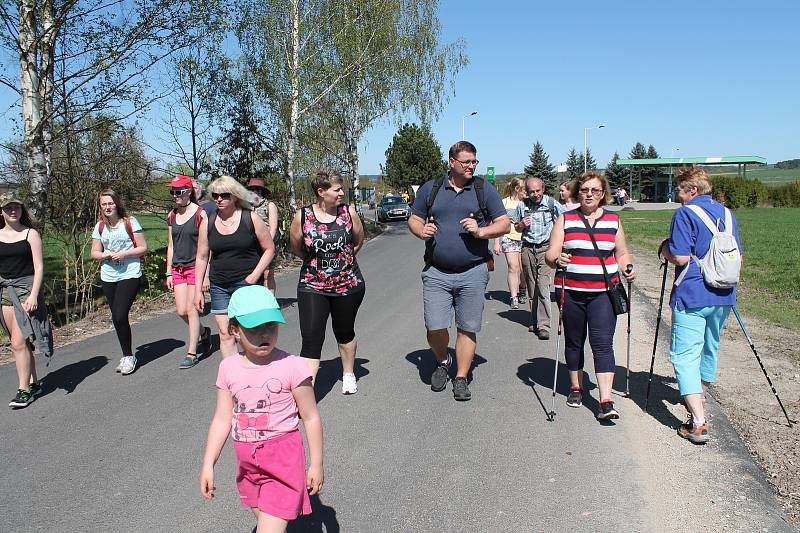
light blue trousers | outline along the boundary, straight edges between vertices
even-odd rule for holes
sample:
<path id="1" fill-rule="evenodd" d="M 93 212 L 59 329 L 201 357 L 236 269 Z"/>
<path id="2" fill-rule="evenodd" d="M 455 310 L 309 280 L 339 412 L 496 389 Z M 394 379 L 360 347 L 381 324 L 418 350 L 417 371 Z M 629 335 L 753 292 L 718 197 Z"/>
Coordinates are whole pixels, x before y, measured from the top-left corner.
<path id="1" fill-rule="evenodd" d="M 710 383 L 715 381 L 717 369 L 720 334 L 732 306 L 708 306 L 683 310 L 673 309 L 672 320 L 670 359 L 674 369 L 681 396 L 703 393 L 701 381 Z"/>

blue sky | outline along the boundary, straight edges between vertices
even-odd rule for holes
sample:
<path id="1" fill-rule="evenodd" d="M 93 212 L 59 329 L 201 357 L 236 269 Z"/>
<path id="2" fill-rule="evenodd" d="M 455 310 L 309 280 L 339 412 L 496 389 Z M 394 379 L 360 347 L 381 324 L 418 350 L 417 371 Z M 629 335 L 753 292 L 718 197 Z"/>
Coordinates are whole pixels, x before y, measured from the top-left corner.
<path id="1" fill-rule="evenodd" d="M 471 64 L 456 76 L 455 94 L 431 128 L 444 151 L 461 136 L 461 116 L 474 110 L 479 112 L 466 120 L 466 138 L 478 146 L 481 174 L 491 164 L 501 173 L 521 171 L 536 140 L 541 141 L 553 164 L 563 162 L 571 146 L 582 151 L 584 128 L 604 123 L 606 129 L 589 131 L 589 145 L 598 163 L 604 167 L 616 149 L 623 157 L 637 141 L 655 146 L 661 155 L 696 156 L 759 155 L 771 162 L 800 157 L 800 40 L 796 30 L 800 15 L 799 0 L 751 2 L 732 0 L 653 2 L 614 0 L 606 2 L 576 1 L 515 1 L 441 0 L 440 15 L 445 43 L 463 37 Z M 376 124 L 360 145 L 360 174 L 378 174 L 398 123 Z M 15 95 L 0 87 L 0 135 L 7 139 L 19 114 Z M 146 142 L 158 143 L 146 117 L 141 121 Z"/>
<path id="2" fill-rule="evenodd" d="M 677 156 L 762 155 L 770 162 L 800 157 L 800 46 L 797 30 L 800 13 L 800 1 L 589 2 L 442 1 L 440 14 L 446 42 L 462 36 L 471 64 L 456 77 L 456 92 L 432 130 L 444 151 L 461 136 L 461 115 L 477 110 L 477 115 L 466 119 L 466 138 L 478 146 L 481 174 L 488 165 L 494 165 L 499 173 L 521 171 L 536 139 L 543 143 L 552 163 L 563 162 L 571 146 L 582 151 L 584 127 L 605 123 L 606 129 L 589 131 L 589 145 L 599 164 L 604 167 L 616 149 L 624 157 L 635 143 L 653 144 L 662 156 L 668 156 L 675 147 Z M 362 143 L 360 173 L 377 174 L 397 124 L 375 126 Z"/>

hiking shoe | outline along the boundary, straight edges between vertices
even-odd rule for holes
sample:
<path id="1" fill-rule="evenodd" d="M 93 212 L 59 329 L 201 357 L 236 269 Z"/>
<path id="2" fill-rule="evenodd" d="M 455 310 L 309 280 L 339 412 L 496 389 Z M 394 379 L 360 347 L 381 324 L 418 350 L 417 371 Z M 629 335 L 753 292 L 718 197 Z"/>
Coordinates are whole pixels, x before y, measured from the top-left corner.
<path id="1" fill-rule="evenodd" d="M 204 357 L 210 355 L 211 349 L 211 343 L 210 341 L 211 331 L 210 327 L 204 327 L 204 328 L 199 338 L 199 342 L 198 343 L 200 347 L 199 353 Z"/>
<path id="2" fill-rule="evenodd" d="M 597 415 L 597 420 L 610 420 L 619 418 L 619 414 L 614 407 L 613 401 L 609 400 L 601 401 L 599 411 Z"/>
<path id="3" fill-rule="evenodd" d="M 575 408 L 581 407 L 582 403 L 582 390 L 579 388 L 571 388 L 571 389 L 566 401 L 567 406 Z"/>
<path id="4" fill-rule="evenodd" d="M 690 421 L 678 427 L 677 432 L 679 436 L 695 444 L 704 444 L 708 442 L 709 438 L 706 423 L 699 426 L 696 426 Z"/>
<path id="5" fill-rule="evenodd" d="M 512 297 L 511 300 L 510 308 L 513 310 L 516 310 L 520 308 L 519 303 L 519 301 L 517 297 Z"/>
<path id="6" fill-rule="evenodd" d="M 40 396 L 43 392 L 42 386 L 40 381 L 38 381 L 30 384 L 28 390 L 32 397 L 33 398 Z"/>
<path id="7" fill-rule="evenodd" d="M 190 368 L 194 366 L 198 363 L 198 356 L 195 354 L 191 354 L 187 353 L 187 355 L 180 361 L 178 365 L 180 369 L 186 369 Z"/>
<path id="8" fill-rule="evenodd" d="M 14 398 L 9 403 L 10 407 L 18 408 L 22 408 L 26 407 L 33 402 L 34 398 L 28 390 L 18 389 L 18 390 Z"/>
<path id="9" fill-rule="evenodd" d="M 549 331 L 544 329 L 540 329 L 537 333 L 537 337 L 541 340 L 549 340 L 550 336 Z"/>
<path id="10" fill-rule="evenodd" d="M 342 377 L 342 394 L 349 395 L 355 394 L 358 390 L 356 378 L 355 374 L 351 373 L 344 373 Z"/>
<path id="11" fill-rule="evenodd" d="M 453 393 L 455 401 L 467 401 L 471 399 L 471 393 L 468 388 L 467 379 L 462 377 L 456 377 L 453 381 Z"/>
<path id="12" fill-rule="evenodd" d="M 123 361 L 121 365 L 120 372 L 123 375 L 127 375 L 131 374 L 136 370 L 137 364 L 137 358 L 134 356 L 128 356 L 123 358 Z"/>
<path id="13" fill-rule="evenodd" d="M 431 390 L 435 392 L 440 392 L 445 389 L 449 377 L 448 373 L 451 365 L 452 360 L 449 354 L 445 363 L 438 363 L 431 376 Z"/>
<path id="14" fill-rule="evenodd" d="M 119 362 L 119 363 L 115 369 L 116 374 L 117 373 L 120 373 L 125 362 L 126 357 L 122 357 Z"/>

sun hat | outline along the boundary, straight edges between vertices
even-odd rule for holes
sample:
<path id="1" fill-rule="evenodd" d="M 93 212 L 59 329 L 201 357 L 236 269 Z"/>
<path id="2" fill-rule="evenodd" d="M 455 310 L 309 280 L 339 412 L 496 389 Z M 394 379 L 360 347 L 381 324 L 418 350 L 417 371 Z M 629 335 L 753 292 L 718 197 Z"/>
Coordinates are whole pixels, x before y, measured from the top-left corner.
<path id="1" fill-rule="evenodd" d="M 262 285 L 250 285 L 237 289 L 233 294 L 228 305 L 228 318 L 235 318 L 243 328 L 253 328 L 268 322 L 274 322 L 285 323 L 285 319 L 280 311 L 280 307 L 272 292 Z"/>
<path id="2" fill-rule="evenodd" d="M 266 185 L 264 180 L 260 178 L 250 178 L 247 183 L 247 187 L 258 187 L 264 189 L 266 189 Z"/>
<path id="3" fill-rule="evenodd" d="M 24 206 L 24 202 L 20 198 L 18 194 L 14 191 L 9 191 L 0 195 L 0 208 L 2 208 L 9 204 L 13 203 L 17 203 Z"/>
<path id="4" fill-rule="evenodd" d="M 182 175 L 176 175 L 167 186 L 178 189 L 181 188 L 192 188 L 193 186 L 192 180 L 188 176 Z"/>

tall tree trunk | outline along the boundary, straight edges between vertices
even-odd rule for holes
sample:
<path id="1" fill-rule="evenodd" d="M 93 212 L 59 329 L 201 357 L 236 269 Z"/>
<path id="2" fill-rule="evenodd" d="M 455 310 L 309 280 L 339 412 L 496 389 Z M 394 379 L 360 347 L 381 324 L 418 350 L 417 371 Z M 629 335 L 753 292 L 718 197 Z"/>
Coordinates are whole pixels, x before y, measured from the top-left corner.
<path id="1" fill-rule="evenodd" d="M 288 132 L 286 185 L 289 193 L 291 209 L 297 209 L 294 170 L 294 162 L 297 145 L 297 135 L 300 116 L 299 109 L 299 82 L 300 52 L 300 38 L 299 31 L 300 15 L 299 0 L 292 0 L 292 14 L 291 52 L 292 54 L 290 67 L 291 89 L 291 103 Z"/>

